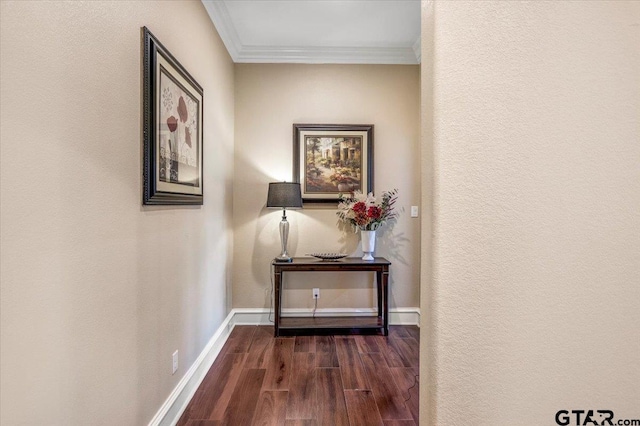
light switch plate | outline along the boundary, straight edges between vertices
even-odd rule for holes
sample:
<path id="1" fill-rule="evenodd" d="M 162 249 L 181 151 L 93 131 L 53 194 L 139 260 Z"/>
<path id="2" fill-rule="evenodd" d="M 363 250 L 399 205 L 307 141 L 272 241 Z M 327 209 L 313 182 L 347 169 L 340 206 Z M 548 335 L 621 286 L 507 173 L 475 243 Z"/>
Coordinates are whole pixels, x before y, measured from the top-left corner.
<path id="1" fill-rule="evenodd" d="M 419 209 L 418 206 L 411 206 L 411 217 L 415 218 L 418 217 L 419 213 Z"/>

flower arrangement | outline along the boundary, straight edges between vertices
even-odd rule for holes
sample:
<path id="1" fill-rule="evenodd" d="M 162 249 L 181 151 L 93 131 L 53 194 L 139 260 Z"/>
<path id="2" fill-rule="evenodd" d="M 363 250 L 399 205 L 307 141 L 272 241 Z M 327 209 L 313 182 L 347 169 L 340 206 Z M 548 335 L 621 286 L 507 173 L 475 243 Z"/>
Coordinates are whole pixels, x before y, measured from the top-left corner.
<path id="1" fill-rule="evenodd" d="M 359 191 L 352 193 L 350 197 L 345 197 L 340 193 L 337 215 L 340 219 L 354 226 L 355 230 L 372 231 L 376 230 L 387 221 L 397 218 L 397 214 L 394 210 L 394 205 L 397 199 L 397 189 L 390 191 L 386 191 L 382 193 L 382 202 L 377 202 L 372 192 L 366 195 Z"/>

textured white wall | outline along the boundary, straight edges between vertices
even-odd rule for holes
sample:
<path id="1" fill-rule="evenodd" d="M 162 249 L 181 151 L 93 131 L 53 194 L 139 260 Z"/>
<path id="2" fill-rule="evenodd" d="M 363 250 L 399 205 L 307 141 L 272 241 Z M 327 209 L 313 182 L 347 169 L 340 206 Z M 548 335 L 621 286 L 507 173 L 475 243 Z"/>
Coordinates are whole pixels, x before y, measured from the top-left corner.
<path id="1" fill-rule="evenodd" d="M 433 225 L 433 177 L 434 155 L 433 131 L 434 103 L 433 89 L 434 35 L 434 15 L 432 2 L 423 1 L 421 5 L 421 47 L 423 60 L 421 66 L 421 146 L 420 150 L 421 166 L 421 201 L 422 205 L 421 234 L 420 305 L 421 309 L 420 368 L 420 424 L 426 425 L 435 420 L 435 386 L 428 386 L 435 382 L 436 371 L 434 367 L 436 358 L 437 341 L 435 333 L 435 288 L 433 284 L 433 248 L 434 244 Z"/>
<path id="2" fill-rule="evenodd" d="M 429 359 L 432 381 L 423 384 L 422 405 L 433 425 L 532 425 L 555 424 L 554 415 L 559 409 L 611 409 L 618 418 L 639 418 L 640 390 L 640 135 L 640 2 L 466 2 L 435 2 L 434 14 L 423 21 L 434 26 L 423 30 L 423 62 L 432 64 L 433 71 L 426 71 L 423 96 L 433 87 L 433 109 L 424 109 L 425 123 L 432 119 L 433 131 L 424 134 L 423 147 L 434 154 L 434 212 L 433 273 L 430 329 L 424 335 L 435 336 L 435 358 Z M 423 351 L 423 362 L 430 352 Z"/>
<path id="3" fill-rule="evenodd" d="M 5 425 L 142 425 L 150 420 L 226 316 L 232 237 L 231 219 L 233 159 L 233 64 L 200 2 L 121 2 L 1 1 L 1 283 L 1 423 Z M 141 29 L 145 24 L 204 88 L 205 203 L 203 207 L 141 207 Z M 180 350 L 180 369 L 171 376 L 171 353 Z"/>
<path id="4" fill-rule="evenodd" d="M 279 226 L 281 211 L 265 208 L 269 181 L 292 180 L 292 123 L 323 123 L 374 124 L 375 193 L 396 188 L 400 190 L 398 206 L 405 209 L 393 230 L 385 227 L 378 234 L 376 255 L 386 257 L 392 262 L 390 307 L 417 307 L 419 303 L 419 266 L 420 228 L 419 219 L 409 218 L 410 206 L 420 204 L 419 163 L 419 70 L 418 66 L 236 64 L 236 163 L 234 179 L 234 268 L 233 307 L 269 308 L 270 292 L 269 264 L 280 251 Z M 375 306 L 370 277 L 365 274 L 335 274 L 329 283 L 325 274 L 299 273 L 287 280 L 283 303 L 285 307 L 308 308 L 313 306 L 311 287 L 322 287 L 319 308 L 363 308 Z M 296 257 L 319 251 L 341 251 L 360 256 L 359 235 L 338 229 L 335 205 L 288 212 L 290 225 L 289 252 Z"/>

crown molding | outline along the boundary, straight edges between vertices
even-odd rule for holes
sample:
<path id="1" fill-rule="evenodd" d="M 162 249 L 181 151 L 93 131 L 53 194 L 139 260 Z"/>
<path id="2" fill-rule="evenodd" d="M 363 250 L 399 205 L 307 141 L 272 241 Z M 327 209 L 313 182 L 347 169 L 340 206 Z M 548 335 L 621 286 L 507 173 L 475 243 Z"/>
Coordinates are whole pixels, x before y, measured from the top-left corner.
<path id="1" fill-rule="evenodd" d="M 376 46 L 362 47 L 296 46 L 259 46 L 243 45 L 238 35 L 225 4 L 225 0 L 201 0 L 231 57 L 234 63 L 279 63 L 340 64 L 416 64 L 420 63 L 420 36 L 411 47 Z"/>
<path id="2" fill-rule="evenodd" d="M 412 47 L 412 49 L 416 59 L 416 63 L 421 63 L 421 35 L 419 35 Z"/>
<path id="3" fill-rule="evenodd" d="M 242 46 L 241 42 L 224 1 L 216 0 L 201 0 L 207 12 L 233 61 L 236 62 Z"/>
<path id="4" fill-rule="evenodd" d="M 325 64 L 329 63 L 338 64 L 418 64 L 412 48 L 376 47 L 275 47 L 251 46 L 242 46 L 235 62 L 242 63 L 296 63 Z"/>

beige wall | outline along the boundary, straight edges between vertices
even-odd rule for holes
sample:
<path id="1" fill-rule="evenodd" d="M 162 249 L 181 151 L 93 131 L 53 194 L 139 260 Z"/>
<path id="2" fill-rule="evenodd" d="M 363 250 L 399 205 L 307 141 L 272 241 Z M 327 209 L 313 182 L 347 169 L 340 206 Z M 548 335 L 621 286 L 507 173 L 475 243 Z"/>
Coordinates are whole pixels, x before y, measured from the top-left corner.
<path id="1" fill-rule="evenodd" d="M 429 409 L 430 424 L 521 425 L 555 424 L 554 415 L 560 409 L 610 409 L 620 418 L 638 418 L 640 371 L 640 132 L 640 2 L 436 2 L 434 14 L 423 21 L 434 28 L 423 31 L 423 63 L 432 63 L 433 72 L 425 72 L 424 97 L 433 85 L 433 109 L 424 108 L 426 131 L 432 119 L 433 131 L 424 133 L 423 147 L 434 152 L 434 217 L 433 274 L 431 310 L 423 300 L 423 313 L 430 315 L 429 328 L 422 335 L 435 335 L 434 349 L 422 353 L 433 373 L 421 388 L 423 412 Z"/>
<path id="2" fill-rule="evenodd" d="M 420 233 L 419 219 L 409 218 L 410 206 L 420 203 L 419 162 L 419 68 L 414 66 L 326 65 L 289 65 L 237 64 L 236 69 L 236 142 L 234 188 L 234 269 L 233 307 L 268 308 L 270 287 L 269 264 L 280 251 L 278 226 L 282 212 L 265 208 L 268 182 L 292 180 L 292 123 L 375 124 L 375 192 L 397 188 L 400 192 L 399 206 L 404 209 L 395 227 L 379 233 L 376 255 L 388 257 L 392 262 L 391 307 L 417 307 L 419 303 L 419 261 Z M 363 275 L 335 275 L 330 282 L 309 272 L 288 279 L 284 303 L 289 308 L 312 308 L 311 287 L 322 287 L 319 308 L 364 308 L 374 306 L 370 277 Z M 359 235 L 339 230 L 334 208 L 308 208 L 288 213 L 291 226 L 289 248 L 291 254 L 297 256 L 319 251 L 341 251 L 360 256 Z"/>
<path id="3" fill-rule="evenodd" d="M 142 425 L 151 419 L 226 316 L 232 237 L 231 221 L 233 158 L 233 65 L 201 2 L 114 2 L 2 1 L 1 6 L 1 254 L 2 301 L 1 306 L 1 423 L 8 425 Z M 146 25 L 204 88 L 205 206 L 145 208 L 141 206 L 141 26 Z M 180 350 L 180 369 L 171 376 L 171 353 Z"/>
<path id="4" fill-rule="evenodd" d="M 421 259 L 420 282 L 421 331 L 420 346 L 420 396 L 421 400 L 419 413 L 421 425 L 435 424 L 435 386 L 428 386 L 436 381 L 434 364 L 436 356 L 436 335 L 437 325 L 434 313 L 435 303 L 433 280 L 433 249 L 434 245 L 433 224 L 433 169 L 435 157 L 433 140 L 434 96 L 433 89 L 434 37 L 434 23 L 433 2 L 422 1 L 421 6 L 421 57 L 426 59 L 421 63 L 421 145 L 420 149 L 421 165 L 421 198 L 423 214 L 421 220 Z"/>

